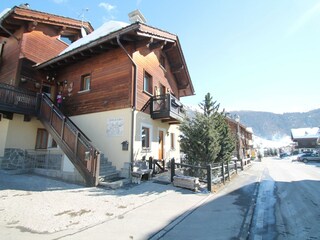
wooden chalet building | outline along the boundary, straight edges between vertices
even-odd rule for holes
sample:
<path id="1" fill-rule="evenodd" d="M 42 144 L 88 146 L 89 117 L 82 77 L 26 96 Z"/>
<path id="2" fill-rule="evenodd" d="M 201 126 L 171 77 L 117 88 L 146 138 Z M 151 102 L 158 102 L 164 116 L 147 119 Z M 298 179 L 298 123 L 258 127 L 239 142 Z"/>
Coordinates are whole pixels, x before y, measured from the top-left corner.
<path id="1" fill-rule="evenodd" d="M 133 162 L 144 158 L 167 159 L 179 157 L 180 151 L 178 140 L 179 131 L 178 126 L 184 116 L 184 108 L 180 101 L 180 97 L 194 95 L 194 90 L 180 44 L 178 36 L 142 23 L 143 17 L 137 10 L 131 14 L 134 21 L 130 24 L 114 21 L 109 22 L 94 31 L 89 23 L 82 24 L 77 20 L 40 12 L 21 7 L 15 7 L 0 15 L 0 41 L 1 51 L 0 74 L 0 131 L 5 133 L 0 135 L 0 157 L 3 156 L 2 166 L 13 167 L 12 159 L 7 165 L 8 155 L 18 149 L 18 155 L 24 155 L 24 166 L 35 163 L 26 161 L 33 155 L 39 155 L 38 148 L 50 151 L 56 148 L 63 151 L 60 165 L 50 170 L 55 176 L 75 180 L 80 174 L 87 185 L 97 185 L 101 176 L 102 162 L 110 161 L 123 176 L 129 177 L 130 166 Z M 56 104 L 56 94 L 62 92 L 63 102 L 60 109 Z M 72 43 L 68 45 L 62 41 L 62 36 L 70 39 Z M 88 34 L 82 37 L 83 30 Z M 70 167 L 69 162 L 73 163 L 74 168 Z"/>
<path id="2" fill-rule="evenodd" d="M 237 140 L 237 144 L 236 149 L 234 155 L 241 159 L 250 158 L 255 156 L 252 156 L 253 150 L 253 141 L 252 134 L 253 134 L 252 130 L 234 119 L 227 117 L 226 119 L 228 123 L 230 129 L 232 133 L 233 133 Z"/>
<path id="3" fill-rule="evenodd" d="M 318 127 L 314 127 L 312 128 L 301 128 L 291 129 L 291 138 L 292 140 L 295 144 L 295 149 L 297 149 L 300 151 L 310 151 L 314 150 L 319 147 L 319 143 L 320 131 Z"/>

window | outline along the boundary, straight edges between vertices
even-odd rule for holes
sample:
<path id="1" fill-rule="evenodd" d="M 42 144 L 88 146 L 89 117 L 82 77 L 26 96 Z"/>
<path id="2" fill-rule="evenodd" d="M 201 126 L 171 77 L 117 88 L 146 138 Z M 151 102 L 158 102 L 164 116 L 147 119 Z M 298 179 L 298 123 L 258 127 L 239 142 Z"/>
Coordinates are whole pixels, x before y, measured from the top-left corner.
<path id="1" fill-rule="evenodd" d="M 150 128 L 144 126 L 142 127 L 141 136 L 142 148 L 150 148 Z"/>
<path id="2" fill-rule="evenodd" d="M 91 82 L 91 77 L 88 73 L 88 75 L 83 75 L 81 78 L 81 84 L 80 91 L 86 91 L 90 90 Z"/>
<path id="3" fill-rule="evenodd" d="M 38 129 L 37 133 L 36 144 L 35 149 L 45 149 L 47 148 L 48 136 L 48 132 L 44 129 Z"/>
<path id="4" fill-rule="evenodd" d="M 4 41 L 5 42 L 1 42 L 0 45 L 0 62 L 1 62 L 4 48 L 4 46 L 6 42 Z"/>
<path id="5" fill-rule="evenodd" d="M 153 87 L 152 80 L 152 76 L 146 72 L 145 71 L 144 78 L 144 89 L 143 87 L 144 92 L 146 92 L 152 95 Z"/>
<path id="6" fill-rule="evenodd" d="M 170 133 L 171 147 L 172 150 L 176 149 L 175 148 L 175 134 L 174 133 Z"/>
<path id="7" fill-rule="evenodd" d="M 160 58 L 160 64 L 165 70 L 165 58 L 161 53 Z"/>

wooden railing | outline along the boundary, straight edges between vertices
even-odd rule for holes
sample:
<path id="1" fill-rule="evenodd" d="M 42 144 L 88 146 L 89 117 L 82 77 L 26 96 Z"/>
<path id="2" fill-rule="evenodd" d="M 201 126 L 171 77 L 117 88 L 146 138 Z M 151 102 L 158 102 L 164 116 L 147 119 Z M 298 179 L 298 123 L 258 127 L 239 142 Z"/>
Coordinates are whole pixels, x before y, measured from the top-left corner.
<path id="1" fill-rule="evenodd" d="M 185 116 L 185 111 L 181 102 L 171 94 L 166 94 L 162 95 L 152 96 L 151 107 L 151 117 L 154 119 L 161 119 L 170 118 L 179 122 L 181 122 Z"/>
<path id="2" fill-rule="evenodd" d="M 238 160 L 227 163 L 222 162 L 217 164 L 209 164 L 206 166 L 197 166 L 188 164 L 180 163 L 175 162 L 175 158 L 172 158 L 170 163 L 171 173 L 171 182 L 173 182 L 173 178 L 176 174 L 176 169 L 179 169 L 180 173 L 183 172 L 183 175 L 193 177 L 197 177 L 201 181 L 207 183 L 207 188 L 210 193 L 212 189 L 212 185 L 220 182 L 225 183 L 226 179 L 230 180 L 231 174 L 237 173 L 239 166 L 243 171 L 242 165 L 238 166 L 237 162 Z"/>
<path id="3" fill-rule="evenodd" d="M 61 148 L 80 173 L 84 178 L 88 186 L 94 186 L 98 185 L 99 179 L 100 156 L 100 152 L 94 147 L 92 143 L 89 139 L 68 117 L 64 116 L 62 112 L 56 107 L 52 101 L 46 94 L 42 94 L 41 96 L 39 114 L 39 118 L 46 128 L 50 133 Z"/>
<path id="4" fill-rule="evenodd" d="M 37 106 L 37 102 L 36 93 L 22 89 L 17 88 L 8 84 L 0 83 L 0 110 L 10 112 L 30 115 L 34 115 L 36 114 Z"/>

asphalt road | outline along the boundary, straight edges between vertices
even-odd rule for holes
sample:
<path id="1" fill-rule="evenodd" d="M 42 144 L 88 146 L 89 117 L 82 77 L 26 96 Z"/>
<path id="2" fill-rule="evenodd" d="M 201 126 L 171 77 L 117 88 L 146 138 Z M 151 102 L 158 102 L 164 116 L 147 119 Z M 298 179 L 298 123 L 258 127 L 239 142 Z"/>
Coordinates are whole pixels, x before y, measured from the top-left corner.
<path id="1" fill-rule="evenodd" d="M 260 162 L 253 163 L 252 167 L 243 172 L 217 194 L 213 195 L 210 199 L 166 232 L 160 239 L 280 239 L 320 239 L 320 164 L 310 163 L 306 164 L 291 161 L 291 159 L 265 158 Z"/>

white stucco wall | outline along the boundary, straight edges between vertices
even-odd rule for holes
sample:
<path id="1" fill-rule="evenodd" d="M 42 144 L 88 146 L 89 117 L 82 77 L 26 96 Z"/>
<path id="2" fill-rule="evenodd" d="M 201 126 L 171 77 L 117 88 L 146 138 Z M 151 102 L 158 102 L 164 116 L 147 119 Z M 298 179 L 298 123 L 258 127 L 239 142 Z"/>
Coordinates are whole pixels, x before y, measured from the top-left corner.
<path id="1" fill-rule="evenodd" d="M 88 136 L 93 143 L 113 164 L 118 170 L 122 169 L 125 163 L 131 162 L 131 154 L 130 150 L 131 144 L 131 131 L 132 109 L 126 109 L 104 112 L 81 115 L 71 117 L 72 121 Z M 170 125 L 167 123 L 162 123 L 161 120 L 155 120 L 151 119 L 150 115 L 140 112 L 135 112 L 136 120 L 134 136 L 134 160 L 140 160 L 144 155 L 147 159 L 151 156 L 157 160 L 159 156 L 158 154 L 159 145 L 158 141 L 159 137 L 159 130 L 164 131 L 164 159 L 168 160 L 174 157 L 176 159 L 180 158 L 179 133 L 178 125 Z M 149 126 L 151 130 L 151 147 L 149 152 L 142 149 L 141 140 L 141 127 L 145 125 Z M 170 133 L 175 133 L 175 149 L 171 149 L 171 144 Z M 124 141 L 129 141 L 129 147 L 128 151 L 123 151 L 121 143 Z"/>
<path id="2" fill-rule="evenodd" d="M 8 132 L 9 120 L 2 118 L 0 122 L 0 157 L 3 157 L 4 155 L 4 151 L 6 143 L 7 134 Z"/>
<path id="3" fill-rule="evenodd" d="M 119 171 L 122 168 L 125 162 L 130 162 L 131 127 L 132 112 L 130 108 L 126 109 L 111 111 L 88 114 L 76 116 L 71 117 L 72 121 L 84 132 L 93 143 L 113 164 Z M 129 141 L 129 147 L 128 151 L 123 151 L 121 143 L 124 141 Z"/>
<path id="4" fill-rule="evenodd" d="M 134 153 L 135 159 L 142 159 L 143 156 L 145 156 L 147 160 L 150 156 L 157 160 L 159 156 L 159 141 L 158 143 L 159 137 L 159 132 L 160 130 L 164 132 L 164 154 L 163 158 L 168 160 L 174 157 L 176 159 L 180 157 L 180 146 L 178 141 L 180 132 L 179 131 L 179 125 L 169 125 L 171 124 L 161 122 L 161 120 L 154 120 L 147 114 L 140 112 L 138 112 L 136 116 L 136 126 L 135 145 L 135 149 Z M 150 127 L 151 132 L 150 136 L 151 140 L 151 146 L 149 151 L 143 150 L 141 142 L 141 134 L 142 126 Z M 171 144 L 170 133 L 174 133 L 175 139 L 174 138 L 175 143 L 174 144 L 175 148 L 171 150 Z"/>
<path id="5" fill-rule="evenodd" d="M 24 115 L 14 114 L 12 120 L 5 120 L 8 121 L 8 127 L 6 139 L 5 148 L 13 148 L 30 149 L 34 149 L 35 147 L 37 133 L 37 129 L 40 128 L 44 128 L 40 121 L 35 118 L 32 118 L 31 121 L 27 122 L 23 121 L 24 117 L 22 116 Z M 2 125 L 2 120 L 1 123 Z"/>

